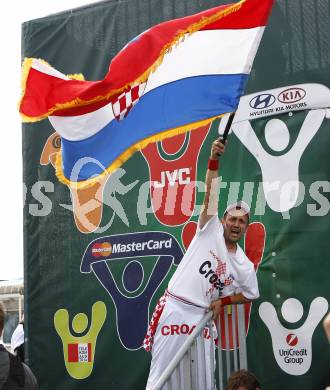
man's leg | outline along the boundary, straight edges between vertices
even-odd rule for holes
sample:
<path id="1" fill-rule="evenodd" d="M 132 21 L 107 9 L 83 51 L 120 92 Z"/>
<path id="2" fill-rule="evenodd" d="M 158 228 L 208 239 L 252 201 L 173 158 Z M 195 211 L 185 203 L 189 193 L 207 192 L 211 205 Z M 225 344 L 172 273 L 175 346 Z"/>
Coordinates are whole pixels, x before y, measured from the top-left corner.
<path id="1" fill-rule="evenodd" d="M 160 318 L 158 326 L 154 337 L 154 341 L 152 349 L 152 358 L 147 386 L 145 390 L 151 390 L 156 382 L 172 360 L 188 336 L 192 331 L 198 322 L 202 319 L 205 314 L 203 309 L 188 305 L 177 301 L 172 298 L 168 298 L 165 305 L 164 310 Z M 207 386 L 205 390 L 209 389 L 210 375 L 209 353 L 210 347 L 210 341 L 203 337 L 202 340 L 205 344 L 205 353 L 206 365 L 207 375 L 206 373 Z M 172 384 L 173 390 L 181 390 L 175 388 L 174 384 Z"/>

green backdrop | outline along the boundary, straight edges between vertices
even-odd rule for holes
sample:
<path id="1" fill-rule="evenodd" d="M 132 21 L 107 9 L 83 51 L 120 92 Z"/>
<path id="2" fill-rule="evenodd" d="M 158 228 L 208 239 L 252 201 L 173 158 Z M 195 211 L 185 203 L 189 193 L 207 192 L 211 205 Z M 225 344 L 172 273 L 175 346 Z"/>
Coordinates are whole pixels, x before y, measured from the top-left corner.
<path id="1" fill-rule="evenodd" d="M 28 362 L 36 374 L 41 390 L 69 389 L 143 389 L 147 379 L 150 357 L 140 346 L 148 319 L 157 300 L 162 294 L 182 255 L 194 229 L 197 216 L 181 210 L 182 192 L 189 181 L 203 180 L 211 142 L 217 137 L 219 122 L 192 135 L 148 147 L 146 151 L 134 155 L 123 167 L 125 173 L 119 179 L 125 191 L 114 192 L 111 178 L 105 185 L 90 214 L 86 213 L 86 202 L 95 199 L 93 194 L 80 194 L 81 203 L 73 202 L 74 196 L 67 187 L 57 181 L 52 163 L 60 144 L 49 121 L 23 125 L 24 182 L 27 189 L 24 211 L 26 325 Z M 321 319 L 327 310 L 330 295 L 328 277 L 330 269 L 328 241 L 330 226 L 329 214 L 330 169 L 328 158 L 330 124 L 327 111 L 323 109 L 324 114 L 316 132 L 298 157 L 286 160 L 280 167 L 274 158 L 266 170 L 283 174 L 291 167 L 296 173 L 305 190 L 305 197 L 300 191 L 297 205 L 284 212 L 270 208 L 262 183 L 269 177 L 260 168 L 260 157 L 250 152 L 239 135 L 240 123 L 230 136 L 227 151 L 221 162 L 221 175 L 228 186 L 220 191 L 220 214 L 231 199 L 242 197 L 251 203 L 252 213 L 251 222 L 263 224 L 266 232 L 265 246 L 258 273 L 261 297 L 252 304 L 248 336 L 248 364 L 266 390 L 293 389 L 320 390 L 328 384 L 330 352 L 322 326 Z M 317 93 L 306 84 L 324 85 L 327 92 L 330 82 L 330 4 L 329 0 L 277 0 L 254 64 L 246 93 L 255 94 L 245 100 L 248 107 L 258 112 L 287 89 L 287 104 L 297 100 L 307 102 L 303 111 L 290 112 L 290 107 L 280 114 L 249 121 L 252 130 L 268 155 L 279 157 L 293 149 L 312 108 L 326 107 L 329 98 L 326 92 Z M 226 2 L 205 0 L 130 0 L 126 1 L 109 1 L 27 22 L 22 25 L 22 56 L 42 58 L 65 74 L 83 73 L 86 79 L 96 80 L 104 77 L 112 57 L 132 38 L 149 27 L 162 21 L 190 14 Z M 137 207 L 139 193 L 149 194 L 147 180 L 160 181 L 167 177 L 182 178 L 173 186 L 166 180 L 163 195 L 177 187 L 175 210 L 166 216 L 163 202 L 157 212 L 150 211 L 144 220 Z M 151 240 L 153 244 L 164 239 L 168 247 L 137 250 L 126 247 L 127 252 L 119 252 L 115 244 L 124 245 Z M 102 217 L 97 230 L 78 225 L 82 214 L 89 220 Z M 268 327 L 263 319 L 260 308 L 266 301 L 266 317 L 271 318 L 270 304 L 275 308 L 279 323 L 274 318 Z M 191 196 L 192 208 L 202 202 L 203 192 L 197 189 Z M 288 145 L 276 150 L 276 139 L 282 135 L 289 138 Z M 121 204 L 129 223 L 118 211 L 114 198 Z M 298 92 L 294 84 L 303 84 L 299 96 L 292 96 Z M 321 104 L 306 101 L 319 96 Z M 92 307 L 98 300 L 105 303 L 94 306 L 95 313 L 92 318 Z M 245 183 L 250 183 L 251 191 L 243 191 Z M 59 317 L 56 330 L 54 324 L 55 312 Z M 152 201 L 149 196 L 146 201 L 149 207 Z M 281 87 L 279 92 L 269 91 Z M 137 181 L 132 188 L 127 187 Z"/>

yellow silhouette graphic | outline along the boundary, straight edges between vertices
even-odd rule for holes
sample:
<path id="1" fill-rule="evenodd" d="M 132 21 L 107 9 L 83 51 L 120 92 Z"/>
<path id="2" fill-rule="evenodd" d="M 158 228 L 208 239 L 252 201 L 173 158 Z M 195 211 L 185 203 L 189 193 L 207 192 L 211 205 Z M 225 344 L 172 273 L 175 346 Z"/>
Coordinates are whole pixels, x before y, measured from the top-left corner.
<path id="1" fill-rule="evenodd" d="M 90 375 L 93 369 L 96 341 L 99 333 L 105 321 L 107 313 L 106 307 L 104 303 L 100 301 L 93 304 L 89 331 L 84 336 L 73 336 L 70 331 L 69 324 L 69 312 L 65 309 L 59 309 L 54 316 L 54 322 L 55 328 L 62 341 L 65 364 L 67 370 L 70 376 L 76 379 L 85 379 Z M 76 334 L 81 334 L 87 330 L 88 322 L 88 316 L 84 313 L 79 313 L 72 319 L 72 328 Z"/>

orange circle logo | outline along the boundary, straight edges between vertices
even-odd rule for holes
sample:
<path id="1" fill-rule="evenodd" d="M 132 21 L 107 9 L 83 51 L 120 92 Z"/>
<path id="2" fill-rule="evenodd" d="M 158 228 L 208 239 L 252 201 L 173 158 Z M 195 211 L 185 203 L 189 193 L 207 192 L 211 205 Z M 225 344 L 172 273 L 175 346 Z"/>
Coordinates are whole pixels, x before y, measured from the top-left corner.
<path id="1" fill-rule="evenodd" d="M 95 243 L 92 248 L 92 255 L 95 257 L 107 257 L 111 255 L 112 253 L 112 247 L 111 243 L 107 242 L 102 242 L 104 243 Z"/>

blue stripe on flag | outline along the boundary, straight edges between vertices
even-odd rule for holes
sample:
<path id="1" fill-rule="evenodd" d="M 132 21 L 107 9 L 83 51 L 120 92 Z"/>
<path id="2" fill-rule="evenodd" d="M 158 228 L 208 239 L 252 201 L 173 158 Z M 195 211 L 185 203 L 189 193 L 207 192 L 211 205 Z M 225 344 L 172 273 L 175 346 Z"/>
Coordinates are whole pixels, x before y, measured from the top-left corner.
<path id="1" fill-rule="evenodd" d="M 240 97 L 243 93 L 248 74 L 235 74 L 233 75 L 214 75 L 198 76 L 179 80 L 159 87 L 143 95 L 137 105 L 133 108 L 125 119 L 121 121 L 113 120 L 96 134 L 86 139 L 78 141 L 70 141 L 62 138 L 62 160 L 65 177 L 70 178 L 73 167 L 78 160 L 85 157 L 89 157 L 98 161 L 102 167 L 94 163 L 85 163 L 80 170 L 78 177 L 72 177 L 72 181 L 80 181 L 88 179 L 103 172 L 112 162 L 133 145 L 144 139 L 164 131 L 217 116 L 223 113 L 235 111 L 238 105 Z"/>

